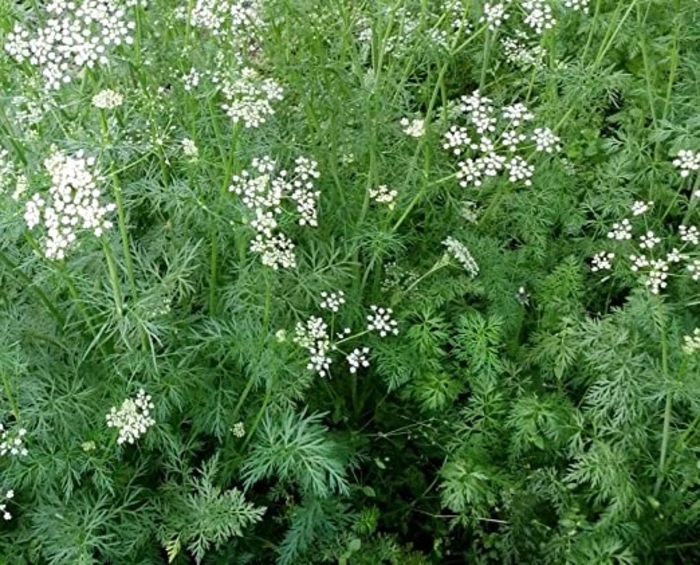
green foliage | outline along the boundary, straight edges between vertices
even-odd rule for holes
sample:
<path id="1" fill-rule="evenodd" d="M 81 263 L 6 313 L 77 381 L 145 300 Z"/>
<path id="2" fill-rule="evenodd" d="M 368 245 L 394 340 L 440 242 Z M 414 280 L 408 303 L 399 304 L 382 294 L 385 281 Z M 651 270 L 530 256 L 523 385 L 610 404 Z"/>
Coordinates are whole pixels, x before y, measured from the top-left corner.
<path id="1" fill-rule="evenodd" d="M 375 565 L 480 564 L 636 564 L 700 562 L 700 321 L 698 203 L 700 192 L 700 13 L 694 0 L 555 0 L 502 2 L 508 17 L 496 18 L 499 2 L 476 0 L 264 0 L 180 1 L 0 2 L 0 561 L 7 564 L 240 563 Z M 555 19 L 538 32 L 533 6 Z"/>

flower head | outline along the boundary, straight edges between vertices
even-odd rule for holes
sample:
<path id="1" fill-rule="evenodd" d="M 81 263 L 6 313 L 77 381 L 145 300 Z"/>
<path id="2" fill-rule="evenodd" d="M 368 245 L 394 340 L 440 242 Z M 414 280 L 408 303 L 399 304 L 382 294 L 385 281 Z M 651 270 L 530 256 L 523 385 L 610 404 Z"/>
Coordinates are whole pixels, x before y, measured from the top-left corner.
<path id="1" fill-rule="evenodd" d="M 112 407 L 110 411 L 106 416 L 108 427 L 116 427 L 119 431 L 117 442 L 119 444 L 127 443 L 132 444 L 140 437 L 145 434 L 148 429 L 155 424 L 155 420 L 151 416 L 151 412 L 154 408 L 150 395 L 146 394 L 144 390 L 140 388 L 135 399 L 126 398 L 119 409 Z"/>

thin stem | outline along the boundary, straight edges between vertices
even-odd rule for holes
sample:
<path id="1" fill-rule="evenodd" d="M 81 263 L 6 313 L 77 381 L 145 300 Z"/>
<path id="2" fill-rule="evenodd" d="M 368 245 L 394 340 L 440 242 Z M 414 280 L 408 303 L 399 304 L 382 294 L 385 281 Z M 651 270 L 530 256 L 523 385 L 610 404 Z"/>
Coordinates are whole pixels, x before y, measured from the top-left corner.
<path id="1" fill-rule="evenodd" d="M 110 285 L 112 289 L 113 298 L 119 319 L 123 316 L 123 299 L 119 285 L 117 268 L 112 249 L 110 244 L 104 236 L 102 240 L 103 251 L 107 260 L 109 275 Z"/>
<path id="2" fill-rule="evenodd" d="M 119 229 L 122 245 L 125 261 L 127 274 L 132 294 L 132 299 L 135 303 L 137 299 L 137 291 L 130 243 L 126 223 L 126 217 L 123 202 L 121 184 L 117 176 L 113 171 L 113 164 L 110 167 L 110 176 L 114 187 L 115 201 L 117 208 Z"/>

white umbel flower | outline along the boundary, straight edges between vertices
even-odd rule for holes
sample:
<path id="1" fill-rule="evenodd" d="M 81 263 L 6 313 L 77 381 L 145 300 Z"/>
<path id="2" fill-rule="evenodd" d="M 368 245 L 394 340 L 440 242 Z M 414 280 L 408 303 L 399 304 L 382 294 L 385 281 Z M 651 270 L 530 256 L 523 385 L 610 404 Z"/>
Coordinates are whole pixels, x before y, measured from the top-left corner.
<path id="1" fill-rule="evenodd" d="M 561 150 L 560 142 L 560 138 L 553 133 L 551 129 L 547 128 L 536 128 L 531 139 L 536 143 L 536 151 L 543 151 L 549 153 L 557 152 Z"/>
<path id="2" fill-rule="evenodd" d="M 610 239 L 619 240 L 617 241 L 630 240 L 632 237 L 632 228 L 630 223 L 628 219 L 624 219 L 619 223 L 613 223 L 612 230 L 607 233 L 607 237 Z"/>
<path id="3" fill-rule="evenodd" d="M 410 121 L 406 118 L 402 118 L 400 121 L 400 125 L 401 125 L 405 134 L 411 137 L 418 138 L 422 137 L 425 133 L 425 119 L 414 119 Z"/>
<path id="4" fill-rule="evenodd" d="M 146 433 L 149 428 L 155 424 L 155 420 L 151 416 L 151 412 L 154 408 L 150 395 L 146 394 L 144 390 L 140 388 L 135 399 L 126 398 L 119 409 L 112 407 L 111 411 L 106 416 L 108 427 L 116 427 L 119 431 L 117 442 L 120 445 L 124 443 L 134 444 L 137 439 Z"/>
<path id="5" fill-rule="evenodd" d="M 4 455 L 24 457 L 28 455 L 28 451 L 24 445 L 24 441 L 23 439 L 27 432 L 26 428 L 11 429 L 7 429 L 0 423 L 0 456 L 6 456 Z"/>
<path id="6" fill-rule="evenodd" d="M 369 189 L 369 197 L 376 202 L 382 204 L 386 204 L 390 210 L 393 210 L 395 205 L 395 200 L 398 194 L 396 190 L 391 190 L 385 185 L 380 185 L 375 189 Z"/>
<path id="7" fill-rule="evenodd" d="M 99 109 L 114 109 L 121 106 L 123 104 L 124 98 L 122 94 L 110 89 L 105 89 L 96 94 L 92 99 L 92 105 Z"/>
<path id="8" fill-rule="evenodd" d="M 396 320 L 392 318 L 393 312 L 391 308 L 386 308 L 375 305 L 371 305 L 372 314 L 368 315 L 367 318 L 368 323 L 367 328 L 368 331 L 377 331 L 381 337 L 385 337 L 390 334 L 397 335 L 399 333 Z"/>
<path id="9" fill-rule="evenodd" d="M 692 172 L 700 170 L 700 152 L 695 152 L 688 150 L 680 150 L 677 155 L 676 159 L 673 160 L 673 165 L 681 170 L 680 175 L 684 178 L 689 176 Z"/>
<path id="10" fill-rule="evenodd" d="M 349 366 L 349 371 L 354 374 L 361 368 L 365 368 L 369 367 L 370 363 L 367 357 L 370 351 L 368 347 L 354 349 L 346 358 Z"/>
<path id="11" fill-rule="evenodd" d="M 612 267 L 612 261 L 616 255 L 614 253 L 602 251 L 594 255 L 591 261 L 591 271 L 596 272 L 604 270 L 610 270 Z"/>
<path id="12" fill-rule="evenodd" d="M 688 355 L 695 355 L 700 349 L 700 328 L 695 328 L 692 335 L 688 335 L 684 336 L 684 343 L 682 347 L 683 351 Z"/>
<path id="13" fill-rule="evenodd" d="M 477 276 L 479 272 L 479 267 L 475 260 L 467 248 L 467 247 L 453 237 L 447 237 L 442 243 L 448 249 L 447 253 L 453 258 L 458 261 L 469 274 L 473 278 Z"/>
<path id="14" fill-rule="evenodd" d="M 330 367 L 332 360 L 328 354 L 331 348 L 328 326 L 322 318 L 312 316 L 304 323 L 298 322 L 295 328 L 295 333 L 294 342 L 306 349 L 309 355 L 309 361 L 307 365 L 307 369 L 314 371 L 322 377 L 329 376 Z"/>
<path id="15" fill-rule="evenodd" d="M 346 303 L 343 291 L 333 292 L 329 293 L 325 291 L 321 291 L 321 297 L 320 308 L 330 310 L 333 312 L 338 312 L 341 306 Z"/>

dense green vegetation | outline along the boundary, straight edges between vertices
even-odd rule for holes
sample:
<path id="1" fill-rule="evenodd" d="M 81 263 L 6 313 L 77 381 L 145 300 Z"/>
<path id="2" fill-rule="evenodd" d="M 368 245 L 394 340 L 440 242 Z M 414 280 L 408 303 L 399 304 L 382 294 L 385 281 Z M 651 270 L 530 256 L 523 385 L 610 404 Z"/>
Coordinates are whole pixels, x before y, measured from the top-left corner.
<path id="1" fill-rule="evenodd" d="M 694 0 L 151 0 L 8 0 L 0 5 L 0 222 L 0 564 L 252 563 L 307 564 L 627 564 L 700 562 L 700 215 L 700 12 Z"/>

